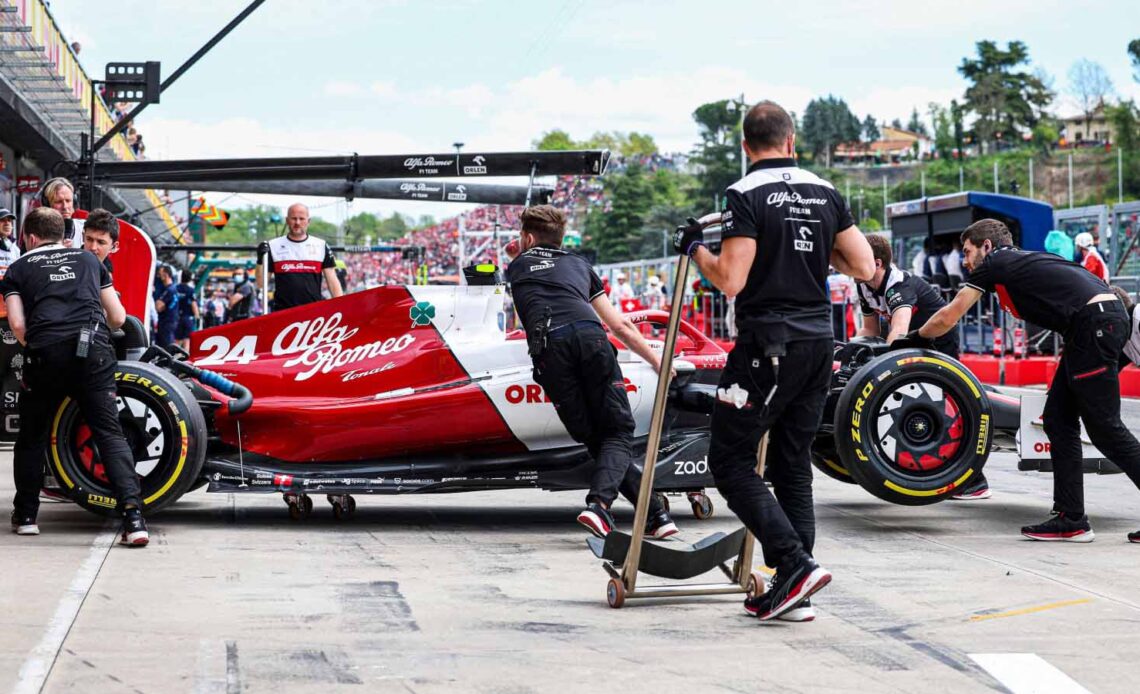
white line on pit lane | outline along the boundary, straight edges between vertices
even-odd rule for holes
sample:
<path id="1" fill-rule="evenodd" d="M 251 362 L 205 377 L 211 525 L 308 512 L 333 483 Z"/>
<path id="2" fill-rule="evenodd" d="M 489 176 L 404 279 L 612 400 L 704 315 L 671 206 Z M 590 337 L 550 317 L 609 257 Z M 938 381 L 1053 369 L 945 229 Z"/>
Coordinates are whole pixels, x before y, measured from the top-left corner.
<path id="1" fill-rule="evenodd" d="M 38 694 L 45 684 L 60 650 L 118 535 L 109 524 L 94 540 L 88 555 L 78 570 L 59 603 L 40 642 L 30 653 L 21 667 L 12 694 Z"/>
<path id="2" fill-rule="evenodd" d="M 989 653 L 968 655 L 1013 694 L 1091 694 L 1088 690 L 1039 656 L 1032 653 Z"/>

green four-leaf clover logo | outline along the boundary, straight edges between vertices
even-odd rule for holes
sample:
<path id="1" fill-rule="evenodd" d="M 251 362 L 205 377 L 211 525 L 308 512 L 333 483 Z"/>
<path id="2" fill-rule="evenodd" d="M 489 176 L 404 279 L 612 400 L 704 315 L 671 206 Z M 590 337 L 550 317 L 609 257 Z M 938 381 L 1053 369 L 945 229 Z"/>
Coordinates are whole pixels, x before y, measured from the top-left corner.
<path id="1" fill-rule="evenodd" d="M 434 305 L 426 301 L 419 301 L 410 308 L 410 318 L 413 320 L 412 327 L 423 326 L 427 326 L 431 324 L 431 320 L 435 317 L 436 313 Z"/>

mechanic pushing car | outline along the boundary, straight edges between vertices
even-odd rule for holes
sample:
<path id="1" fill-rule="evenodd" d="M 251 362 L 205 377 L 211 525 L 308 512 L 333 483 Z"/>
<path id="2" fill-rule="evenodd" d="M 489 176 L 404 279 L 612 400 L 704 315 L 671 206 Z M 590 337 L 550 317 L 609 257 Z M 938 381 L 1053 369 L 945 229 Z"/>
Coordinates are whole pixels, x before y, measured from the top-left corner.
<path id="1" fill-rule="evenodd" d="M 946 304 L 939 291 L 922 278 L 902 270 L 893 264 L 893 256 L 889 240 L 883 235 L 869 233 L 866 237 L 872 249 L 875 261 L 875 273 L 869 282 L 858 282 L 858 293 L 862 316 L 862 322 L 856 336 L 878 337 L 881 331 L 880 319 L 888 322 L 886 342 L 893 343 L 911 330 L 922 325 Z M 971 501 L 991 498 L 992 494 L 984 475 L 980 474 L 969 486 L 949 498 L 954 500 Z M 956 359 L 959 354 L 959 333 L 956 327 L 934 341 L 934 349 Z"/>
<path id="2" fill-rule="evenodd" d="M 257 282 L 259 287 L 263 281 L 261 259 L 268 252 L 270 270 L 276 279 L 272 308 L 275 312 L 321 300 L 321 280 L 323 276 L 332 298 L 343 296 L 343 290 L 336 273 L 336 259 L 324 239 L 307 235 L 310 219 L 308 207 L 298 202 L 288 207 L 286 218 L 287 234 L 260 245 L 258 252 Z"/>
<path id="3" fill-rule="evenodd" d="M 107 327 L 120 328 L 126 315 L 105 268 L 90 251 L 64 247 L 65 218 L 53 209 L 39 208 L 27 214 L 23 236 L 27 252 L 10 266 L 2 284 L 10 325 L 18 340 L 25 345 L 24 388 L 18 407 L 22 424 L 14 449 L 15 507 L 12 516 L 13 531 L 21 535 L 39 535 L 37 518 L 51 417 L 65 396 L 75 399 L 90 429 L 108 477 L 115 490 L 118 510 L 123 514 L 121 544 L 144 547 L 150 539 L 141 511 L 140 486 L 134 460 L 120 426 L 114 377 L 117 364 Z"/>
<path id="4" fill-rule="evenodd" d="M 722 222 L 722 244 L 719 256 L 707 250 L 699 222 L 676 229 L 674 249 L 693 258 L 704 277 L 728 296 L 734 296 L 738 338 L 721 375 L 712 420 L 708 461 L 718 489 L 733 511 L 761 542 L 766 565 L 777 568 L 767 593 L 745 600 L 745 609 L 764 620 L 781 617 L 790 621 L 806 621 L 815 618 L 808 599 L 831 580 L 831 575 L 812 558 L 815 532 L 810 447 L 821 422 L 831 375 L 834 346 L 827 281 L 829 264 L 860 281 L 870 281 L 875 268 L 872 250 L 853 221 L 849 208 L 831 184 L 796 166 L 794 124 L 785 109 L 767 100 L 750 108 L 743 123 L 744 151 L 750 162 L 747 175 L 728 188 Z M 775 498 L 756 471 L 758 444 L 770 432 L 766 477 L 775 491 Z"/>
<path id="5" fill-rule="evenodd" d="M 549 204 L 526 208 L 520 216 L 519 254 L 507 268 L 507 282 L 526 334 L 536 382 L 543 388 L 572 439 L 585 445 L 595 464 L 585 507 L 576 520 L 598 537 L 604 537 L 617 526 L 609 510 L 619 492 L 635 505 L 642 477 L 634 465 L 631 443 L 635 428 L 624 378 L 603 323 L 631 350 L 659 371 L 660 361 L 636 327 L 621 315 L 606 296 L 601 280 L 582 256 L 561 250 L 566 224 L 564 213 Z M 676 534 L 677 528 L 656 495 L 650 504 L 645 534 L 660 539 Z"/>
<path id="6" fill-rule="evenodd" d="M 1022 534 L 1032 540 L 1090 542 L 1095 538 L 1084 509 L 1082 445 L 1080 425 L 1082 420 L 1093 444 L 1140 488 L 1140 444 L 1121 422 L 1118 371 L 1121 353 L 1131 334 L 1131 321 L 1122 303 L 1104 282 L 1080 266 L 1047 252 L 1029 252 L 1014 247 L 1009 229 L 999 220 L 983 219 L 969 225 L 961 235 L 969 275 L 953 301 L 907 337 L 930 340 L 948 332 L 986 292 L 995 291 L 1003 308 L 1015 316 L 1063 335 L 1064 349 L 1041 415 L 1053 465 L 1055 515 L 1040 524 L 1022 527 Z"/>

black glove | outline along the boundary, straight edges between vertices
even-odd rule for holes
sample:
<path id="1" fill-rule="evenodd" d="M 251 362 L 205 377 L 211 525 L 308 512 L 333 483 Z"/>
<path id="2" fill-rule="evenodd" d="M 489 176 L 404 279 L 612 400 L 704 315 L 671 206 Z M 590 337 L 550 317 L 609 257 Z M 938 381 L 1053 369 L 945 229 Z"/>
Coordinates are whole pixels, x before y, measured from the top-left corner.
<path id="1" fill-rule="evenodd" d="M 257 255 L 257 262 L 260 264 L 269 252 L 269 244 L 267 241 L 263 241 L 258 244 L 256 253 Z"/>
<path id="2" fill-rule="evenodd" d="M 705 245 L 703 231 L 703 229 L 698 221 L 690 217 L 687 226 L 678 226 L 674 232 L 673 241 L 674 251 L 681 255 L 687 255 L 691 257 L 698 247 Z"/>
<path id="3" fill-rule="evenodd" d="M 891 350 L 900 349 L 916 348 L 925 349 L 931 349 L 935 346 L 933 339 L 920 336 L 917 329 L 909 332 L 902 337 L 896 339 L 890 343 Z"/>

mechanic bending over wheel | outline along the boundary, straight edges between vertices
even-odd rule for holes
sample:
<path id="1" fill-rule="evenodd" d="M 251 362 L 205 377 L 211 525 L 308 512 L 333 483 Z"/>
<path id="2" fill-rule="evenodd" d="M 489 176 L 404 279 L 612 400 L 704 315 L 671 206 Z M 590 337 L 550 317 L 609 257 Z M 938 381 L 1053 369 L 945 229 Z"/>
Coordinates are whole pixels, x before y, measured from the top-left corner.
<path id="1" fill-rule="evenodd" d="M 39 208 L 27 214 L 22 234 L 28 252 L 11 264 L 2 284 L 10 324 L 18 340 L 25 345 L 24 388 L 19 403 L 21 425 L 14 452 L 15 499 L 12 520 L 13 531 L 21 535 L 39 535 L 37 517 L 51 417 L 64 397 L 74 398 L 90 428 L 123 516 L 121 544 L 144 547 L 150 538 L 141 513 L 140 484 L 134 466 L 134 460 L 119 423 L 114 373 L 117 364 L 107 329 L 121 327 L 126 315 L 106 270 L 94 254 L 83 249 L 63 247 L 64 218 L 52 208 Z"/>
<path id="2" fill-rule="evenodd" d="M 880 318 L 887 321 L 889 326 L 886 341 L 892 343 L 923 324 L 946 304 L 939 291 L 922 278 L 902 270 L 893 264 L 890 243 L 886 237 L 878 234 L 868 234 L 866 238 L 872 249 L 875 261 L 875 273 L 869 282 L 858 282 L 858 292 L 863 321 L 856 335 L 877 337 L 880 333 Z M 950 498 L 956 500 L 978 500 L 991 498 L 992 494 L 984 475 L 979 472 L 977 478 L 961 491 Z M 959 352 L 959 330 L 955 325 L 949 332 L 935 340 L 933 349 L 957 359 Z"/>
<path id="3" fill-rule="evenodd" d="M 969 276 L 952 302 L 907 337 L 931 339 L 947 333 L 986 292 L 995 291 L 1003 308 L 1015 316 L 1062 334 L 1065 347 L 1046 400 L 1042 416 L 1054 472 L 1054 516 L 1040 524 L 1022 527 L 1022 535 L 1034 540 L 1088 542 L 1095 538 L 1084 509 L 1083 464 L 1080 425 L 1082 420 L 1093 444 L 1140 487 L 1140 444 L 1121 422 L 1118 371 L 1120 358 L 1131 332 L 1131 321 L 1122 303 L 1104 282 L 1076 264 L 1046 252 L 1030 252 L 1013 247 L 1010 231 L 1001 221 L 984 218 L 968 226 L 961 236 Z"/>
<path id="4" fill-rule="evenodd" d="M 659 371 L 661 362 L 636 327 L 618 312 L 605 294 L 601 280 L 583 257 L 561 249 L 566 223 L 564 213 L 548 204 L 526 208 L 521 215 L 520 253 L 507 267 L 507 277 L 515 305 L 526 332 L 536 382 L 542 386 L 571 437 L 585 446 L 596 464 L 584 508 L 576 520 L 600 538 L 616 527 L 609 509 L 618 493 L 636 505 L 641 477 L 633 463 L 632 442 L 635 426 L 620 365 L 602 322 L 635 353 Z M 665 538 L 678 532 L 668 513 L 655 495 L 651 498 L 645 533 L 653 538 Z"/>
<path id="5" fill-rule="evenodd" d="M 745 609 L 765 620 L 778 617 L 797 622 L 815 618 L 807 599 L 830 581 L 831 575 L 812 559 L 815 532 L 810 447 L 820 425 L 831 376 L 834 347 L 827 279 L 829 264 L 860 281 L 870 281 L 875 267 L 871 248 L 853 221 L 850 210 L 831 184 L 796 166 L 794 126 L 785 109 L 767 100 L 752 107 L 744 119 L 744 151 L 751 163 L 746 176 L 728 188 L 722 222 L 722 247 L 719 257 L 705 248 L 700 224 L 693 221 L 676 231 L 673 247 L 693 258 L 704 277 L 728 296 L 734 297 L 738 338 L 721 375 L 711 426 L 709 467 L 730 508 L 760 541 L 766 564 L 777 570 L 766 594 L 745 600 Z M 775 498 L 756 471 L 758 446 L 764 433 L 770 432 L 766 476 L 775 491 Z"/>

